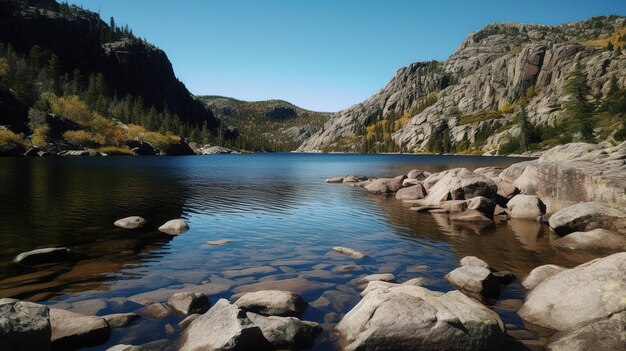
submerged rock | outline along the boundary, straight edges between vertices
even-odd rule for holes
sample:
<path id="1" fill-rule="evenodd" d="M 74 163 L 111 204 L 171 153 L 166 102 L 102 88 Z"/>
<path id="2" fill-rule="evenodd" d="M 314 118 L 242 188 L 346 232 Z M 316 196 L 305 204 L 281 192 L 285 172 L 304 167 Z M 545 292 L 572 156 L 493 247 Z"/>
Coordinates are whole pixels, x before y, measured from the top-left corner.
<path id="1" fill-rule="evenodd" d="M 50 320 L 52 335 L 51 334 L 52 348 L 56 350 L 69 350 L 98 345 L 106 342 L 110 336 L 111 330 L 105 319 L 100 317 L 88 316 L 68 311 L 52 308 L 50 311 Z"/>
<path id="2" fill-rule="evenodd" d="M 552 244 L 555 248 L 564 250 L 582 251 L 599 254 L 626 251 L 626 236 L 610 231 L 603 229 L 596 229 L 586 232 L 576 232 L 555 240 Z"/>
<path id="3" fill-rule="evenodd" d="M 137 313 L 118 313 L 117 314 L 113 314 L 102 316 L 102 317 L 107 323 L 111 328 L 119 328 L 124 327 L 140 317 Z"/>
<path id="4" fill-rule="evenodd" d="M 312 346 L 315 339 L 322 331 L 322 327 L 317 322 L 303 321 L 294 317 L 265 316 L 249 312 L 248 311 L 247 316 L 254 324 L 260 328 L 266 339 L 278 349 L 299 350 Z"/>
<path id="5" fill-rule="evenodd" d="M 168 221 L 160 227 L 159 226 L 159 231 L 164 232 L 168 234 L 180 234 L 185 232 L 189 230 L 190 229 L 186 222 L 182 219 L 174 219 L 169 221 Z"/>
<path id="6" fill-rule="evenodd" d="M 570 206 L 558 211 L 551 216 L 549 220 L 550 228 L 560 235 L 565 235 L 573 232 L 582 231 L 589 231 L 600 228 L 620 232 L 626 232 L 626 212 L 600 203 L 591 202 L 589 203 L 581 203 Z"/>
<path id="7" fill-rule="evenodd" d="M 396 277 L 392 274 L 390 273 L 383 273 L 379 274 L 371 274 L 364 277 L 360 278 L 355 281 L 355 284 L 360 286 L 361 285 L 367 284 L 374 281 L 378 281 L 391 282 L 395 281 Z"/>
<path id="8" fill-rule="evenodd" d="M 168 305 L 180 313 L 184 315 L 195 314 L 201 314 L 205 312 L 209 309 L 210 305 L 209 299 L 205 295 L 201 293 L 193 292 L 182 292 L 173 294 L 168 300 Z"/>
<path id="9" fill-rule="evenodd" d="M 324 181 L 327 183 L 343 183 L 344 177 L 339 176 L 337 177 L 328 178 Z"/>
<path id="10" fill-rule="evenodd" d="M 265 315 L 278 316 L 298 316 L 304 312 L 308 305 L 299 295 L 289 291 L 269 290 L 263 290 L 249 293 L 247 293 L 241 296 L 235 303 L 238 307 L 248 311 Z"/>
<path id="11" fill-rule="evenodd" d="M 351 257 L 355 259 L 361 259 L 367 256 L 367 255 L 353 249 L 344 247 L 336 246 L 331 249 L 331 250 Z"/>
<path id="12" fill-rule="evenodd" d="M 253 351 L 274 350 L 274 348 L 271 344 L 264 336 L 260 328 L 252 323 L 246 315 L 245 311 L 230 303 L 224 299 L 220 299 L 211 309 L 191 323 L 182 333 L 178 343 L 180 351 L 214 350 Z"/>
<path id="13" fill-rule="evenodd" d="M 368 177 L 364 176 L 363 176 L 347 175 L 349 176 L 343 177 L 343 183 L 355 183 L 362 182 L 368 180 Z"/>
<path id="14" fill-rule="evenodd" d="M 344 350 L 375 350 L 379 351 L 394 350 L 442 349 L 457 350 L 498 350 L 504 348 L 504 325 L 496 313 L 468 297 L 457 291 L 445 293 L 435 292 L 421 287 L 409 285 L 401 285 L 370 290 L 356 306 L 343 317 L 336 327 L 340 337 L 340 343 Z"/>
<path id="15" fill-rule="evenodd" d="M 233 240 L 229 239 L 218 239 L 220 240 L 208 241 L 207 240 L 207 244 L 213 246 L 217 246 L 227 244 L 233 242 Z"/>
<path id="16" fill-rule="evenodd" d="M 169 307 L 161 303 L 157 302 L 152 302 L 143 307 L 136 311 L 136 313 L 145 317 L 152 319 L 162 320 L 168 318 L 171 313 L 171 311 Z"/>
<path id="17" fill-rule="evenodd" d="M 14 260 L 14 262 L 19 264 L 30 265 L 62 262 L 71 260 L 73 257 L 72 251 L 70 249 L 63 247 L 57 248 L 50 248 L 38 249 L 22 253 L 17 256 Z"/>
<path id="18" fill-rule="evenodd" d="M 144 218 L 137 216 L 130 216 L 132 217 L 128 217 L 120 219 L 114 222 L 114 225 L 121 228 L 128 229 L 139 229 L 143 227 L 147 222 Z"/>
<path id="19" fill-rule="evenodd" d="M 51 329 L 49 313 L 49 308 L 39 304 L 11 299 L 0 299 L 0 348 L 5 348 L 10 351 L 50 350 L 51 346 Z"/>
<path id="20" fill-rule="evenodd" d="M 559 331 L 567 330 L 599 318 L 606 318 L 612 315 L 626 310 L 624 293 L 626 286 L 626 251 L 589 262 L 571 269 L 564 270 L 542 281 L 531 290 L 518 314 L 525 320 L 533 324 L 546 328 Z"/>

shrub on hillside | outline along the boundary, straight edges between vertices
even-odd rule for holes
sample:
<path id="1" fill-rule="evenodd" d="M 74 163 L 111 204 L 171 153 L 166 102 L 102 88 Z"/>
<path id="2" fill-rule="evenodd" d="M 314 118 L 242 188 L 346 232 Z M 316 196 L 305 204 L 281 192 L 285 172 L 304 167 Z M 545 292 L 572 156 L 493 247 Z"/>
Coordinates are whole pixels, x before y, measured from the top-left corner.
<path id="1" fill-rule="evenodd" d="M 73 145 L 84 147 L 95 147 L 101 145 L 105 143 L 104 136 L 96 134 L 83 130 L 71 130 L 73 131 L 68 131 L 63 134 L 63 138 L 68 142 Z"/>
<path id="2" fill-rule="evenodd" d="M 133 155 L 133 152 L 129 149 L 125 147 L 110 146 L 106 146 L 98 149 L 99 152 L 102 153 L 109 155 L 122 155 L 126 156 L 129 155 Z"/>
<path id="3" fill-rule="evenodd" d="M 22 136 L 13 132 L 9 130 L 0 130 L 0 153 L 13 153 L 17 154 L 23 152 L 25 148 L 25 144 Z"/>

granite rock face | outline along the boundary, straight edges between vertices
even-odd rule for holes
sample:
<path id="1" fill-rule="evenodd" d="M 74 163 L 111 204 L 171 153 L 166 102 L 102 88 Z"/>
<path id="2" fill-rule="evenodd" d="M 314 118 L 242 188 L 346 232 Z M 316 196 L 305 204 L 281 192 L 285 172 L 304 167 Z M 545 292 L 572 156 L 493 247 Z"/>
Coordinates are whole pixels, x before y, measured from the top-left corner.
<path id="1" fill-rule="evenodd" d="M 520 129 L 512 120 L 515 113 L 498 113 L 501 106 L 516 100 L 532 87 L 536 95 L 529 100 L 527 108 L 530 122 L 535 125 L 547 125 L 565 119 L 561 106 L 565 78 L 579 60 L 587 73 L 587 80 L 593 94 L 607 93 L 609 79 L 614 75 L 618 77 L 620 86 L 625 86 L 626 57 L 618 53 L 579 44 L 585 40 L 599 38 L 624 24 L 624 17 L 606 16 L 554 26 L 513 23 L 494 23 L 468 35 L 455 52 L 445 61 L 418 62 L 399 69 L 386 86 L 366 100 L 336 114 L 316 133 L 299 147 L 300 151 L 331 149 L 343 150 L 351 148 L 357 150 L 361 142 L 364 128 L 393 114 L 400 115 L 407 114 L 411 119 L 392 136 L 396 145 L 407 150 L 427 150 L 430 140 L 441 137 L 442 131 L 446 131 L 453 145 L 480 142 L 482 150 L 494 152 L 503 143 L 520 134 Z M 437 101 L 421 111 L 416 108 L 437 91 Z M 486 118 L 466 118 L 490 111 Z"/>
<path id="2" fill-rule="evenodd" d="M 5 298 L 0 300 L 0 349 L 5 349 L 13 351 L 50 350 L 51 346 L 51 336 L 50 313 L 48 307 L 34 303 Z"/>

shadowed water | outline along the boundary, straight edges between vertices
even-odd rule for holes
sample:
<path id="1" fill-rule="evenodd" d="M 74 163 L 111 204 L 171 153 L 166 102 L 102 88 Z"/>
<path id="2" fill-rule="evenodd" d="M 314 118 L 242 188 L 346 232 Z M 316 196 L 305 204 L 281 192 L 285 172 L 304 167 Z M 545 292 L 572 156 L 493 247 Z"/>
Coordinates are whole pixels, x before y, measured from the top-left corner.
<path id="1" fill-rule="evenodd" d="M 553 263 L 568 266 L 575 264 L 557 255 L 550 245 L 551 236 L 546 226 L 526 221 L 509 221 L 483 228 L 453 225 L 446 216 L 415 212 L 392 197 L 369 195 L 359 188 L 324 183 L 325 178 L 338 175 L 396 176 L 415 168 L 434 171 L 457 167 L 507 166 L 521 159 L 485 157 L 389 155 L 290 154 L 254 154 L 177 157 L 87 158 L 10 158 L 0 159 L 0 280 L 0 297 L 16 297 L 88 314 L 103 314 L 134 311 L 140 306 L 126 299 L 143 297 L 164 301 L 176 291 L 197 291 L 206 293 L 214 304 L 219 298 L 262 288 L 297 290 L 311 305 L 302 318 L 322 323 L 326 331 L 317 341 L 316 350 L 333 349 L 329 331 L 340 318 L 358 302 L 360 289 L 352 282 L 357 278 L 370 273 L 394 273 L 400 282 L 417 277 L 425 277 L 429 289 L 445 291 L 453 289 L 442 277 L 456 267 L 463 256 L 476 255 L 500 270 L 509 270 L 521 277 L 540 264 Z M 165 320 L 142 319 L 126 328 L 114 330 L 109 343 L 91 349 L 102 350 L 117 343 L 138 344 L 160 339 L 176 340 L 180 332 L 176 325 L 182 317 L 172 316 Z M 75 263 L 32 268 L 13 265 L 11 261 L 20 252 L 51 246 L 67 246 L 79 255 Z M 179 236 L 169 236 L 156 231 L 156 227 L 170 219 L 180 217 L 187 219 L 191 230 Z M 121 230 L 112 225 L 114 220 L 131 215 L 139 215 L 149 220 L 149 227 L 139 232 Z M 347 246 L 369 254 L 365 259 L 357 260 L 329 251 L 332 246 Z M 523 298 L 523 289 L 516 281 L 503 291 L 501 299 Z M 522 325 L 516 314 L 495 308 L 507 324 Z M 205 242 L 220 239 L 232 239 L 228 245 L 212 246 Z M 358 265 L 354 271 L 338 271 L 343 265 Z"/>

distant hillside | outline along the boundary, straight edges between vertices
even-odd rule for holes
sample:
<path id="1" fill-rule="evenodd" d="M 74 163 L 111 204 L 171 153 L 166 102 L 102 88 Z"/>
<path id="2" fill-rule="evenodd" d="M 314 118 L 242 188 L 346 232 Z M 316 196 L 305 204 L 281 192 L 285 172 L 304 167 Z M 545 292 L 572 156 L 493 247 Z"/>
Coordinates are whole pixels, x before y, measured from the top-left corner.
<path id="1" fill-rule="evenodd" d="M 32 144 L 45 148 L 50 144 L 69 143 L 62 147 L 97 147 L 110 146 L 123 147 L 123 133 L 115 126 L 119 123 L 139 125 L 149 132 L 158 132 L 162 135 L 175 134 L 185 137 L 193 135 L 200 142 L 227 142 L 236 138 L 236 132 L 230 130 L 208 109 L 188 91 L 184 84 L 177 79 L 167 56 L 163 51 L 134 35 L 128 26 L 120 27 L 112 18 L 105 23 L 97 14 L 75 6 L 50 0 L 2 0 L 0 4 L 0 124 L 22 135 L 22 142 L 28 146 Z M 69 130 L 81 130 L 88 134 L 89 142 L 74 143 L 62 134 Z M 47 114 L 68 118 L 74 125 L 64 124 L 62 129 L 53 130 L 62 124 L 49 122 L 56 117 L 41 117 Z M 38 131 L 40 137 L 37 143 L 32 143 L 32 136 Z M 4 132 L 4 139 L 16 137 Z"/>
<path id="2" fill-rule="evenodd" d="M 554 26 L 513 23 L 495 23 L 469 35 L 454 54 L 444 61 L 418 62 L 400 69 L 384 88 L 366 100 L 334 115 L 319 131 L 300 146 L 301 151 L 322 150 L 326 151 L 385 152 L 392 151 L 450 153 L 517 153 L 577 140 L 594 141 L 626 139 L 626 18 L 614 16 L 603 16 L 577 22 Z"/>
<path id="3" fill-rule="evenodd" d="M 216 116 L 228 124 L 237 128 L 241 134 L 240 147 L 250 150 L 267 151 L 291 151 L 296 149 L 301 143 L 319 130 L 330 118 L 331 113 L 309 111 L 282 100 L 274 100 L 250 102 L 219 96 L 199 96 L 200 100 L 204 102 L 213 112 Z"/>

